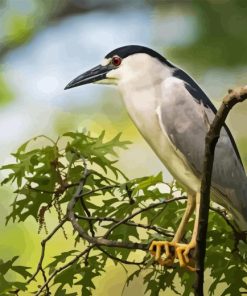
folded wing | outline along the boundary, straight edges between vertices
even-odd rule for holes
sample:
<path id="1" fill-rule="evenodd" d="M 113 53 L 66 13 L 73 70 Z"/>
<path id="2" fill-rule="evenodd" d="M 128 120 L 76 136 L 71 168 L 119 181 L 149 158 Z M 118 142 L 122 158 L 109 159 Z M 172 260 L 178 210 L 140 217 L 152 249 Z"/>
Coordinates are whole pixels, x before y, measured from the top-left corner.
<path id="1" fill-rule="evenodd" d="M 176 77 L 168 78 L 165 82 L 162 88 L 162 98 L 165 98 L 160 103 L 160 123 L 175 147 L 183 154 L 191 168 L 199 178 L 201 177 L 203 166 L 205 139 L 209 126 L 213 119 L 216 111 L 211 102 L 195 82 L 184 72 L 180 69 L 181 73 Z M 235 218 L 243 220 L 247 228 L 247 181 L 244 169 L 234 140 L 228 128 L 225 126 L 222 130 L 215 151 L 215 157 L 212 180 L 212 187 L 217 194 L 221 204 L 230 210 Z M 236 217 L 235 212 L 240 213 L 241 217 Z"/>

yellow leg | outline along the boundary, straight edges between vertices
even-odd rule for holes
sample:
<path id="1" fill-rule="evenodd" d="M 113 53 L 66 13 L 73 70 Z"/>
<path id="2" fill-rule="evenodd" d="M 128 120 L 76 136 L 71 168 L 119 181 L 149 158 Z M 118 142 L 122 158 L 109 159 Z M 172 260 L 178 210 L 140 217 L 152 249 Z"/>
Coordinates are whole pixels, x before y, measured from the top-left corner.
<path id="1" fill-rule="evenodd" d="M 186 226 L 189 220 L 195 209 L 196 201 L 195 202 L 195 197 L 192 195 L 188 195 L 187 205 L 183 216 L 172 242 L 174 242 L 176 243 L 181 241 L 183 237 L 185 232 Z"/>
<path id="2" fill-rule="evenodd" d="M 153 241 L 150 246 L 149 250 L 154 257 L 155 255 L 155 259 L 159 264 L 167 266 L 172 266 L 173 263 L 175 258 L 175 249 L 177 245 L 177 244 L 182 238 L 185 232 L 185 229 L 188 222 L 195 208 L 195 197 L 191 195 L 188 195 L 187 206 L 179 226 L 173 239 L 172 242 L 164 241 Z M 164 254 L 165 252 L 165 259 L 161 258 L 162 254 Z M 171 251 L 172 248 L 174 248 L 174 252 Z"/>
<path id="3" fill-rule="evenodd" d="M 185 267 L 190 270 L 195 272 L 195 268 L 190 265 L 190 260 L 189 255 L 190 251 L 196 247 L 196 241 L 198 230 L 199 219 L 200 199 L 200 193 L 199 191 L 196 195 L 196 205 L 195 220 L 193 232 L 191 240 L 189 244 L 176 244 L 176 254 L 177 256 L 181 267 Z"/>

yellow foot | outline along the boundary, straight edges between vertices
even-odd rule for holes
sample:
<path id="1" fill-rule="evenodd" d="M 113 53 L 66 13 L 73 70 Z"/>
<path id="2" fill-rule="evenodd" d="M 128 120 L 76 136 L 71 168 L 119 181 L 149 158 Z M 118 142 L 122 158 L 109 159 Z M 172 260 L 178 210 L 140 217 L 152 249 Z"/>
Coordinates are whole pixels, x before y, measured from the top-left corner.
<path id="1" fill-rule="evenodd" d="M 189 255 L 190 251 L 196 247 L 196 242 L 194 241 L 192 241 L 188 244 L 184 244 L 176 243 L 175 248 L 176 246 L 176 257 L 178 258 L 180 266 L 185 268 L 191 271 L 195 271 L 195 268 L 193 259 L 191 259 Z"/>
<path id="2" fill-rule="evenodd" d="M 175 243 L 166 241 L 153 241 L 150 246 L 149 249 L 150 253 L 155 257 L 155 261 L 157 261 L 160 265 L 170 267 L 173 265 L 175 257 Z M 165 258 L 162 258 L 162 254 L 163 256 L 165 253 Z"/>

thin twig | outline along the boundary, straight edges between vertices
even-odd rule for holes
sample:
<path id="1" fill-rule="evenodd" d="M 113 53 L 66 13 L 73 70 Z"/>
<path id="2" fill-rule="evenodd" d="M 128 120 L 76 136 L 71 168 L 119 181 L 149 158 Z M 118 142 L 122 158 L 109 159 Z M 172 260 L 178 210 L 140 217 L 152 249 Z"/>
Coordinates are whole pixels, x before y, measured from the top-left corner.
<path id="1" fill-rule="evenodd" d="M 88 218 L 92 217 L 91 216 L 91 214 L 88 208 L 87 207 L 85 202 L 81 196 L 80 198 L 80 202 L 83 209 Z M 95 235 L 94 229 L 93 228 L 93 224 L 91 220 L 90 219 L 86 220 L 88 221 L 89 227 L 92 237 L 96 236 Z"/>
<path id="2" fill-rule="evenodd" d="M 138 266 L 145 265 L 146 261 L 147 260 L 143 260 L 140 262 L 134 262 L 118 258 L 112 255 L 108 252 L 103 249 L 102 247 L 98 246 L 96 247 L 105 254 L 108 255 L 106 256 L 112 259 L 112 260 L 120 262 L 127 265 L 136 265 Z"/>
<path id="3" fill-rule="evenodd" d="M 37 188 L 31 187 L 32 186 L 28 184 L 27 187 L 29 189 L 33 191 L 45 193 L 51 194 L 55 194 L 57 192 L 55 191 L 50 191 Z"/>
<path id="4" fill-rule="evenodd" d="M 167 205 L 165 205 L 157 214 L 153 216 L 153 217 L 150 221 L 151 223 L 155 223 L 154 222 L 166 209 Z"/>
<path id="5" fill-rule="evenodd" d="M 41 266 L 40 270 L 41 270 L 44 281 L 45 283 L 47 280 L 47 278 L 44 270 L 42 266 Z M 45 285 L 46 291 L 46 296 L 52 295 L 51 294 L 49 289 L 49 285 L 47 284 Z"/>
<path id="6" fill-rule="evenodd" d="M 88 253 L 94 246 L 95 245 L 90 245 L 92 246 L 87 247 L 84 251 L 77 255 L 70 261 L 66 264 L 57 269 L 56 268 L 46 281 L 40 288 L 38 292 L 34 295 L 36 296 L 40 295 L 43 290 L 57 274 L 69 267 L 73 265 L 77 260 Z"/>
<path id="7" fill-rule="evenodd" d="M 106 190 L 111 189 L 115 189 L 120 187 L 120 185 L 105 185 L 107 186 L 103 186 L 99 188 L 88 191 L 83 193 L 78 196 L 81 197 L 85 197 L 85 196 L 93 194 L 97 192 Z"/>
<path id="8" fill-rule="evenodd" d="M 45 280 L 46 278 L 46 277 L 42 270 L 43 270 L 42 265 L 45 254 L 46 243 L 48 242 L 59 229 L 62 228 L 63 224 L 67 221 L 68 221 L 67 217 L 64 217 L 64 218 L 54 229 L 46 238 L 41 241 L 41 253 L 39 261 L 37 265 L 36 270 L 31 277 L 27 280 L 26 285 L 33 281 L 39 272 L 40 270 L 42 273 Z M 20 291 L 20 290 L 21 289 L 18 289 L 12 292 L 17 293 Z"/>
<path id="9" fill-rule="evenodd" d="M 64 186 L 65 188 L 66 189 L 74 187 L 79 185 L 79 183 L 72 183 L 68 184 Z"/>
<path id="10" fill-rule="evenodd" d="M 27 282 L 27 284 L 28 284 L 35 279 L 36 276 L 39 272 L 41 270 L 44 257 L 45 253 L 45 249 L 47 241 L 49 241 L 53 236 L 63 225 L 68 220 L 66 216 L 54 229 L 45 239 L 41 241 L 41 248 L 42 246 L 40 258 L 35 272 L 32 276 Z"/>
<path id="11" fill-rule="evenodd" d="M 80 188 L 79 197 L 81 205 L 84 211 L 88 217 L 91 217 L 91 214 L 86 205 L 83 199 L 83 188 L 90 173 L 88 171 L 86 161 L 84 157 L 82 157 L 84 167 L 84 171 L 83 176 L 80 182 L 78 187 Z M 91 221 L 89 221 L 89 227 L 92 237 L 96 236 L 95 235 L 95 233 Z"/>
<path id="12" fill-rule="evenodd" d="M 221 209 L 210 206 L 209 209 L 215 212 L 221 216 L 225 221 L 230 228 L 232 229 L 233 233 L 238 232 L 234 225 L 231 222 L 227 217 L 225 213 L 225 210 L 221 210 Z"/>
<path id="13" fill-rule="evenodd" d="M 114 189 L 120 187 L 117 185 L 107 185 L 100 188 L 95 189 L 87 192 L 81 193 L 79 197 L 80 197 L 80 201 L 83 209 L 87 216 L 87 217 L 91 217 L 91 214 L 86 205 L 85 201 L 83 199 L 85 196 L 93 194 L 99 191 L 102 191 L 110 189 Z M 94 238 L 95 234 L 92 223 L 91 223 L 90 219 L 88 219 L 89 223 L 89 227 L 92 235 Z"/>
<path id="14" fill-rule="evenodd" d="M 124 222 L 123 224 L 135 227 L 138 227 L 146 229 L 150 229 L 156 231 L 156 232 L 165 236 L 172 237 L 174 236 L 174 233 L 172 232 L 161 228 L 153 225 L 147 225 L 140 223 L 136 223 L 132 221 L 126 221 L 128 222 Z M 89 220 L 97 222 L 112 222 L 117 223 L 121 221 L 121 220 L 115 218 L 109 217 L 87 217 L 75 214 L 76 218 L 85 220 Z"/>
<path id="15" fill-rule="evenodd" d="M 91 170 L 91 172 L 92 174 L 97 176 L 101 178 L 99 179 L 105 179 L 103 180 L 108 181 L 109 184 L 112 183 L 116 184 L 114 185 L 119 185 L 119 182 L 115 181 L 115 180 L 103 175 L 100 173 L 94 170 Z"/>
<path id="16" fill-rule="evenodd" d="M 239 242 L 241 240 L 246 241 L 246 233 L 244 232 L 239 232 L 232 222 L 226 217 L 226 213 L 225 210 L 217 209 L 219 208 L 209 207 L 210 209 L 218 214 L 224 219 L 227 224 L 232 230 L 234 237 L 234 245 L 232 250 L 232 254 L 233 253 L 240 250 L 238 248 Z"/>

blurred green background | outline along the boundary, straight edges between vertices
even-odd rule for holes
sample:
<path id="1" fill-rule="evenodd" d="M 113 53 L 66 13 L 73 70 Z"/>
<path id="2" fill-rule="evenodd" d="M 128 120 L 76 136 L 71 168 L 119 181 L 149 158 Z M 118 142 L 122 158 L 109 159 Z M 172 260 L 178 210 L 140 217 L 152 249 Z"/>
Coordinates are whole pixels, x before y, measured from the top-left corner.
<path id="1" fill-rule="evenodd" d="M 114 88 L 90 85 L 64 92 L 63 88 L 70 80 L 101 61 L 106 53 L 119 46 L 130 44 L 142 44 L 161 52 L 174 63 L 180 66 L 196 79 L 217 106 L 229 88 L 247 83 L 247 0 L 241 0 L 172 0 L 168 1 L 80 0 L 0 0 L 0 165 L 7 163 L 11 160 L 10 154 L 24 141 L 39 134 L 44 134 L 54 137 L 66 131 L 85 128 L 95 133 L 105 129 L 109 137 L 122 130 L 124 138 L 134 142 L 130 149 L 121 153 L 119 165 L 130 178 L 156 173 L 162 170 L 167 180 L 171 177 L 138 133 L 126 114 L 120 96 Z M 0 188 L 0 258 L 8 259 L 15 255 L 21 255 L 19 263 L 35 266 L 40 251 L 39 242 L 45 234 L 37 235 L 38 225 L 30 219 L 24 223 L 4 225 L 9 206 L 13 199 L 13 188 Z M 246 125 L 247 103 L 236 107 L 229 117 L 228 124 L 237 142 L 243 161 L 247 165 L 247 129 Z M 109 265 L 109 270 L 105 276 L 97 280 L 95 295 L 120 295 L 126 276 L 125 272 Z M 55 240 L 49 244 L 50 257 L 72 244 L 68 240 L 65 244 L 62 235 L 57 235 Z M 144 295 L 144 289 L 140 278 L 124 291 L 124 295 Z M 49 218 L 48 229 L 52 229 L 53 219 Z M 174 295 L 167 291 L 165 295 Z M 63 241 L 62 247 L 59 240 Z"/>

